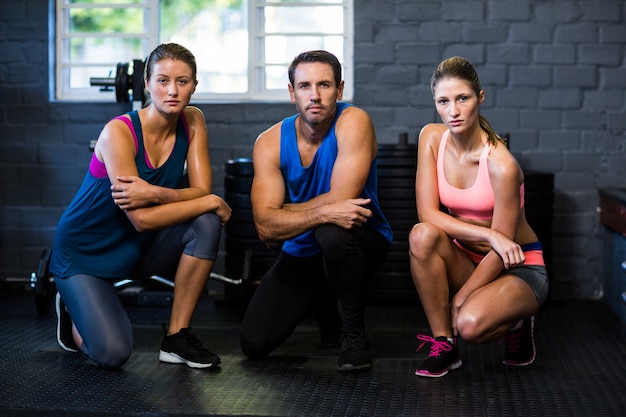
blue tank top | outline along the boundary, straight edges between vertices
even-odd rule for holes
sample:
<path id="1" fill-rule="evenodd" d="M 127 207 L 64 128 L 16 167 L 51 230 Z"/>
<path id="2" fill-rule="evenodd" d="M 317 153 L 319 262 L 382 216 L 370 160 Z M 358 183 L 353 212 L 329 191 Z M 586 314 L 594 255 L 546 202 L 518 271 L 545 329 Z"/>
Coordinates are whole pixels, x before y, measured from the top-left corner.
<path id="1" fill-rule="evenodd" d="M 335 118 L 328 132 L 315 154 L 311 163 L 307 168 L 302 166 L 297 144 L 295 121 L 298 115 L 292 116 L 283 120 L 281 127 L 280 156 L 280 165 L 288 190 L 290 201 L 294 203 L 302 203 L 330 190 L 330 181 L 333 168 L 338 152 L 335 131 L 336 122 L 343 110 L 351 104 L 345 103 L 338 103 Z M 392 240 L 392 230 L 380 207 L 377 191 L 378 187 L 377 164 L 373 159 L 366 183 L 359 197 L 372 199 L 369 207 L 372 211 L 373 215 L 364 226 L 373 228 L 382 234 L 388 241 Z M 292 256 L 305 257 L 317 254 L 320 250 L 315 241 L 313 229 L 284 242 L 283 250 Z"/>
<path id="2" fill-rule="evenodd" d="M 97 178 L 88 170 L 79 190 L 61 217 L 57 226 L 50 263 L 50 272 L 55 278 L 63 278 L 78 274 L 87 274 L 105 278 L 118 279 L 128 276 L 147 248 L 156 232 L 138 232 L 122 210 L 114 204 L 110 189 L 111 184 L 108 177 Z M 178 186 L 182 180 L 189 142 L 186 121 L 182 113 L 177 125 L 176 140 L 172 152 L 166 162 L 158 168 L 151 168 L 147 166 L 141 124 L 136 110 L 128 113 L 132 121 L 137 142 L 137 151 L 135 159 L 139 177 L 154 185 L 173 188 Z"/>

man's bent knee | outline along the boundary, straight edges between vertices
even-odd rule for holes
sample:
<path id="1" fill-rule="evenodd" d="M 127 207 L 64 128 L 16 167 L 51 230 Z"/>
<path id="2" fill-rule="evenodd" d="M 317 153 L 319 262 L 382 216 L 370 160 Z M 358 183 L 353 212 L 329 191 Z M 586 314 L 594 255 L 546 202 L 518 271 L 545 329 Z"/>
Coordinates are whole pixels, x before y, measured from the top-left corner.
<path id="1" fill-rule="evenodd" d="M 344 258 L 346 249 L 351 237 L 349 233 L 345 229 L 333 224 L 323 224 L 315 229 L 314 236 L 324 256 L 331 257 L 336 260 L 340 260 Z"/>
<path id="2" fill-rule="evenodd" d="M 269 355 L 272 350 L 266 343 L 258 342 L 253 342 L 241 337 L 241 348 L 244 355 L 251 359 L 261 359 L 265 358 Z"/>

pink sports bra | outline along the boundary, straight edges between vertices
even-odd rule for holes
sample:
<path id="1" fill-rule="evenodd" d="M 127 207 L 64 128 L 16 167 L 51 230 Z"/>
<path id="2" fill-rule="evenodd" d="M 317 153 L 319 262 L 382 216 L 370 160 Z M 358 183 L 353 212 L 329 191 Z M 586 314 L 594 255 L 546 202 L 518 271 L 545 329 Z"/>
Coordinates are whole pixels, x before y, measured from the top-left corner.
<path id="1" fill-rule="evenodd" d="M 492 148 L 492 144 L 487 144 L 484 148 L 480 156 L 479 161 L 478 174 L 475 182 L 471 187 L 464 189 L 454 187 L 447 182 L 444 171 L 443 162 L 446 147 L 449 134 L 449 129 L 443 135 L 440 142 L 437 159 L 437 169 L 438 187 L 441 203 L 448 208 L 451 215 L 476 220 L 491 220 L 493 216 L 494 202 L 494 197 L 493 188 L 490 181 L 487 160 L 489 154 Z M 520 184 L 520 207 L 524 207 L 524 184 Z"/>

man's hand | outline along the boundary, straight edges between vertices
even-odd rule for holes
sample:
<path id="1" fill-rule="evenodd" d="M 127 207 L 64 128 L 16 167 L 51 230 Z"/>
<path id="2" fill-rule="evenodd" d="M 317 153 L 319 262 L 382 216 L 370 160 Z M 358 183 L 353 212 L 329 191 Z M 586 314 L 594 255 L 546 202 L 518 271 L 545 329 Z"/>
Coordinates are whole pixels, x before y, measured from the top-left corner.
<path id="1" fill-rule="evenodd" d="M 119 183 L 111 185 L 111 194 L 115 204 L 124 210 L 129 210 L 147 207 L 158 202 L 158 197 L 155 195 L 153 186 L 144 180 L 136 176 L 117 176 Z"/>
<path id="2" fill-rule="evenodd" d="M 363 225 L 373 214 L 371 210 L 365 206 L 370 203 L 370 199 L 357 198 L 341 201 L 327 206 L 329 218 L 327 222 L 335 224 L 346 229 L 349 229 Z"/>

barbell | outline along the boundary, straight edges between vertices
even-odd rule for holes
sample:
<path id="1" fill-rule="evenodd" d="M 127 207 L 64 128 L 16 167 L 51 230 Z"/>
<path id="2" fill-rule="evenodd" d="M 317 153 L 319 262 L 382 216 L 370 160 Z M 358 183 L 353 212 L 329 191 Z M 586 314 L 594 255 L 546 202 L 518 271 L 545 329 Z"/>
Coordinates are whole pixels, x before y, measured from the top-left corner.
<path id="1" fill-rule="evenodd" d="M 146 95 L 144 87 L 144 61 L 136 59 L 133 62 L 133 72 L 129 74 L 129 63 L 117 63 L 115 77 L 94 77 L 90 78 L 90 85 L 103 87 L 99 91 L 110 91 L 114 89 L 117 103 L 129 103 L 132 97 L 132 101 L 141 101 L 143 107 L 146 101 Z"/>

